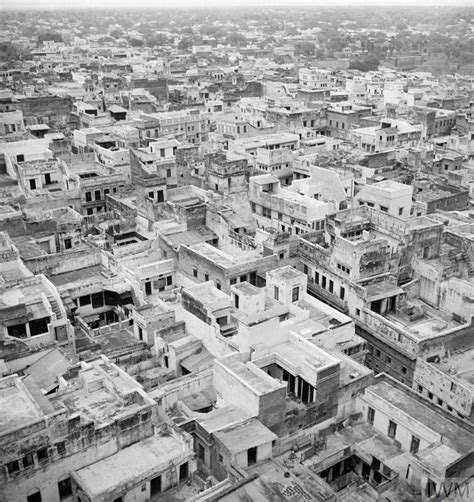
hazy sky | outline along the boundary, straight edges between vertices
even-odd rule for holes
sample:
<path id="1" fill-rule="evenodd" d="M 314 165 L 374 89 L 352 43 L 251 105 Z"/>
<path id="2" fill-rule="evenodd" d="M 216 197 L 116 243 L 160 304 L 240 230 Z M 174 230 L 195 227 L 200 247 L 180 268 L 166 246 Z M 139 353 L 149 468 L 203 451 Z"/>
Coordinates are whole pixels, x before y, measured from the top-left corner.
<path id="1" fill-rule="evenodd" d="M 113 8 L 152 8 L 175 7 L 199 7 L 256 6 L 260 5 L 269 6 L 297 6 L 301 5 L 312 6 L 337 6 L 383 5 L 410 6 L 425 5 L 473 6 L 473 0 L 0 0 L 0 8 L 33 8 L 37 9 L 60 8 Z"/>

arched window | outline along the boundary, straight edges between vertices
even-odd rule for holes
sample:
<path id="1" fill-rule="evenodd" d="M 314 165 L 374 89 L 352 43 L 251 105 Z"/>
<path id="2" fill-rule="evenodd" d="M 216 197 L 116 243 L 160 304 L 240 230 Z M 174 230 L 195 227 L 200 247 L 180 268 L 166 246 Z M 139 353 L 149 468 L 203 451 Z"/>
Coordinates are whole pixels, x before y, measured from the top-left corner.
<path id="1" fill-rule="evenodd" d="M 58 485 L 59 499 L 62 500 L 69 498 L 72 494 L 72 485 L 70 476 L 67 474 L 63 476 L 58 480 Z"/>
<path id="2" fill-rule="evenodd" d="M 27 502 L 42 502 L 41 493 L 39 489 L 37 488 L 35 488 L 31 490 L 27 496 Z"/>

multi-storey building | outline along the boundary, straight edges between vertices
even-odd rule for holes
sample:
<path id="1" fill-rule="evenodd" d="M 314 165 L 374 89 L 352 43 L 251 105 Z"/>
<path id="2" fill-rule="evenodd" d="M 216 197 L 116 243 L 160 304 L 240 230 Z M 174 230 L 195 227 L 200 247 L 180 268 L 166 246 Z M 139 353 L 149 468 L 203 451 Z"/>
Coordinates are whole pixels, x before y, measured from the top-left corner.
<path id="1" fill-rule="evenodd" d="M 333 205 L 282 187 L 279 179 L 269 174 L 249 178 L 249 197 L 251 208 L 258 225 L 263 228 L 272 227 L 280 231 L 286 231 L 296 235 L 305 233 L 324 228 L 326 215 L 333 211 Z"/>
<path id="2" fill-rule="evenodd" d="M 187 479 L 194 470 L 193 456 L 190 436 L 167 427 L 155 430 L 153 423 L 157 405 L 129 375 L 103 356 L 89 363 L 82 363 L 62 376 L 60 390 L 52 397 L 45 397 L 32 380 L 25 382 L 14 375 L 0 379 L 0 397 L 3 413 L 0 421 L 2 461 L 0 492 L 2 499 L 14 502 L 26 501 L 31 502 L 67 500 L 89 502 L 124 499 L 133 496 L 135 500 L 144 501 Z"/>

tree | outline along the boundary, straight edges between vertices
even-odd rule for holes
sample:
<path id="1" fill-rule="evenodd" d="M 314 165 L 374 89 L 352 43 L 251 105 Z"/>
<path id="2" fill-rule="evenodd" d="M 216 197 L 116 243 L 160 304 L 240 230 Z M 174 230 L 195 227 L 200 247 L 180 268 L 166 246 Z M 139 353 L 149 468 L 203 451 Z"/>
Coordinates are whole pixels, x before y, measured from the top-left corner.
<path id="1" fill-rule="evenodd" d="M 311 56 L 315 54 L 315 50 L 316 50 L 314 43 L 308 42 L 299 42 L 295 44 L 294 49 L 295 56 L 302 55 L 307 56 Z"/>
<path id="2" fill-rule="evenodd" d="M 117 29 L 113 29 L 110 33 L 110 36 L 116 39 L 121 38 L 123 35 L 123 31 L 121 29 L 115 28 Z"/>
<path id="3" fill-rule="evenodd" d="M 10 42 L 1 42 L 0 45 L 0 61 L 7 61 L 17 59 L 21 56 L 20 55 L 18 49 Z"/>
<path id="4" fill-rule="evenodd" d="M 129 42 L 132 47 L 141 47 L 144 45 L 144 41 L 140 39 L 135 38 L 131 38 L 130 40 L 129 38 Z"/>
<path id="5" fill-rule="evenodd" d="M 159 33 L 155 33 L 157 34 L 150 35 L 146 40 L 146 45 L 150 47 L 154 47 L 166 45 L 168 41 L 168 37 L 166 35 Z"/>
<path id="6" fill-rule="evenodd" d="M 178 44 L 178 49 L 181 50 L 189 50 L 193 45 L 193 39 L 189 37 L 185 37 L 187 38 L 183 38 Z"/>
<path id="7" fill-rule="evenodd" d="M 44 42 L 46 41 L 63 42 L 63 38 L 62 38 L 61 34 L 60 34 L 56 32 L 45 32 L 40 34 L 38 38 L 38 42 L 40 45 Z"/>
<path id="8" fill-rule="evenodd" d="M 379 61 L 377 57 L 373 56 L 369 56 L 362 59 L 351 60 L 349 65 L 349 69 L 355 69 L 364 72 L 373 71 L 377 70 L 379 65 Z"/>
<path id="9" fill-rule="evenodd" d="M 237 32 L 231 32 L 224 40 L 224 44 L 234 46 L 239 46 L 246 45 L 247 41 L 247 40 L 244 36 Z"/>

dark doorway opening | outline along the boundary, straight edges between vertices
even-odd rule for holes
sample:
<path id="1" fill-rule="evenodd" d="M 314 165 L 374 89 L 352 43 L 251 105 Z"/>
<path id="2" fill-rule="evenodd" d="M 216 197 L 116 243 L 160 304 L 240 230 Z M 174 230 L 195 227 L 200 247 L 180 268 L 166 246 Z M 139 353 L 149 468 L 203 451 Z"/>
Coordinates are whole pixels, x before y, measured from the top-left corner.
<path id="1" fill-rule="evenodd" d="M 254 465 L 256 463 L 257 459 L 257 448 L 255 447 L 253 447 L 248 449 L 247 454 L 248 462 L 248 466 Z"/>
<path id="2" fill-rule="evenodd" d="M 152 496 L 161 493 L 161 476 L 159 476 L 152 479 L 151 478 L 150 487 L 150 495 Z"/>
<path id="3" fill-rule="evenodd" d="M 179 477 L 180 481 L 187 478 L 188 476 L 188 462 L 186 462 L 180 466 L 179 473 Z"/>

